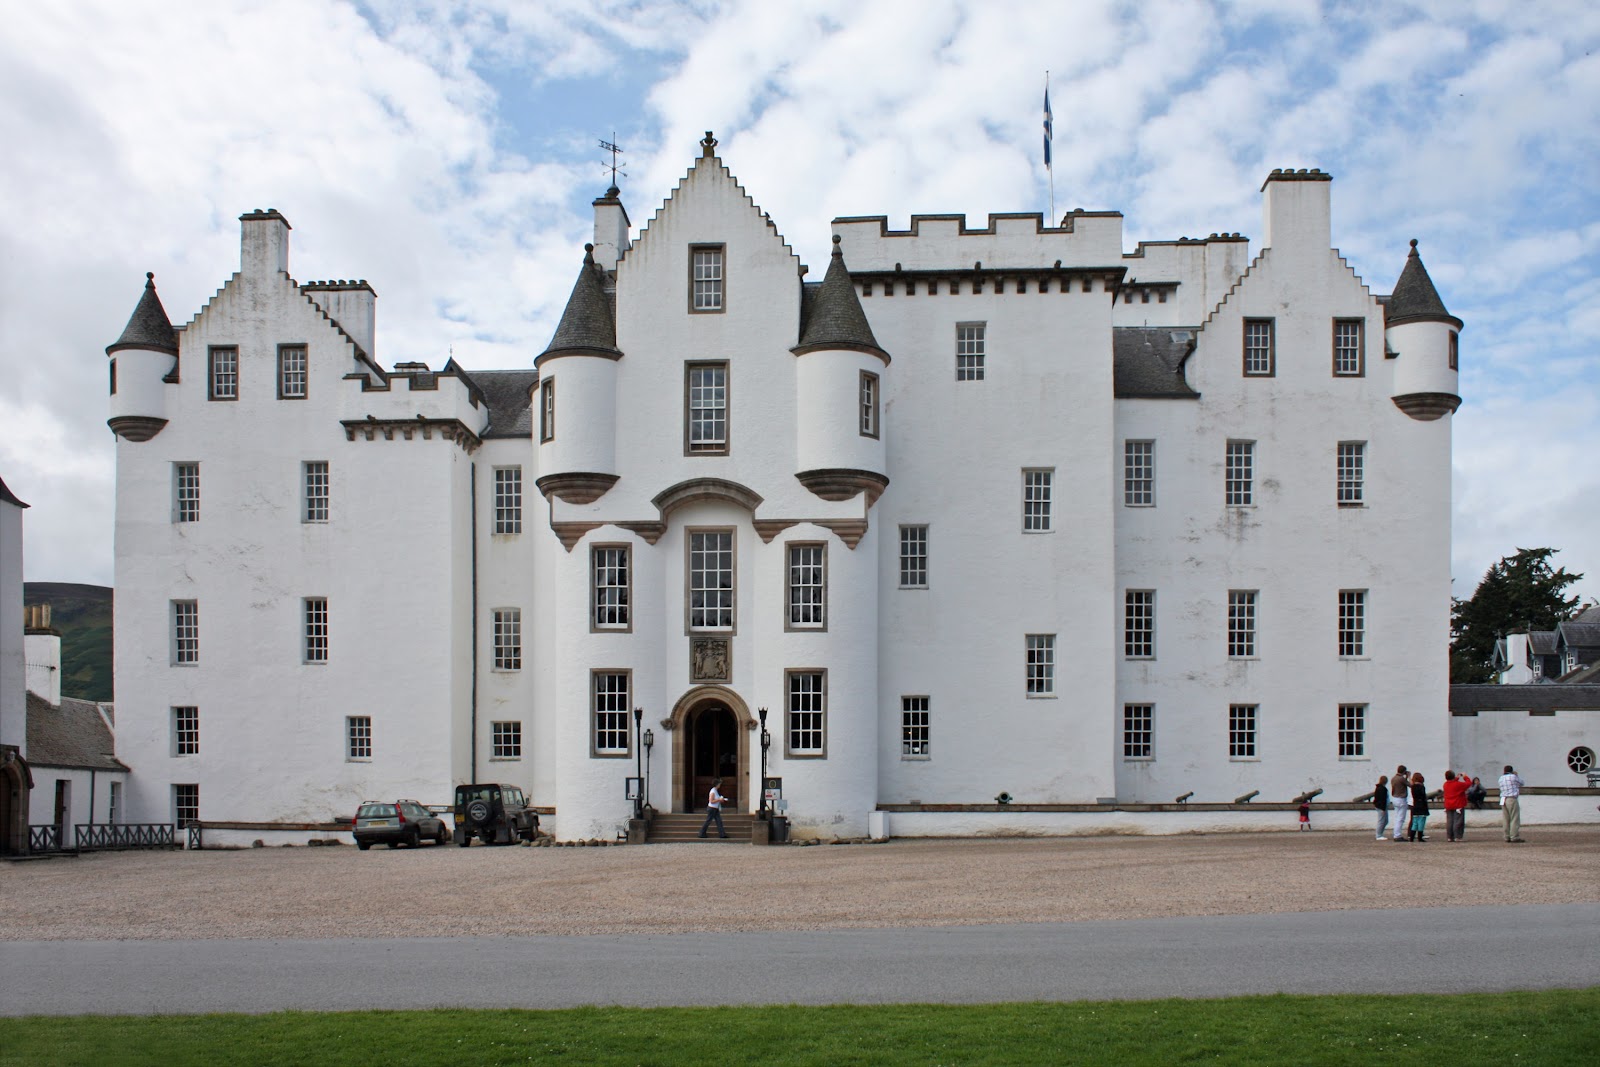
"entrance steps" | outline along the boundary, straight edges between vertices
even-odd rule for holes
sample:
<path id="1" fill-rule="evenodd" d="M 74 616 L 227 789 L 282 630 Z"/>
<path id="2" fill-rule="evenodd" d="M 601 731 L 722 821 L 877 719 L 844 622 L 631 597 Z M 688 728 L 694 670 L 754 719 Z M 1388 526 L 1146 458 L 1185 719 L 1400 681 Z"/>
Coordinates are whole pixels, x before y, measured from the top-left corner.
<path id="1" fill-rule="evenodd" d="M 698 835 L 706 816 L 703 810 L 697 813 L 658 813 L 654 820 L 646 843 L 702 843 Z M 751 842 L 753 815 L 746 813 L 725 812 L 722 819 L 728 835 L 725 841 L 717 837 L 715 824 L 710 827 L 705 842 L 724 844 L 739 842 L 746 844 Z"/>

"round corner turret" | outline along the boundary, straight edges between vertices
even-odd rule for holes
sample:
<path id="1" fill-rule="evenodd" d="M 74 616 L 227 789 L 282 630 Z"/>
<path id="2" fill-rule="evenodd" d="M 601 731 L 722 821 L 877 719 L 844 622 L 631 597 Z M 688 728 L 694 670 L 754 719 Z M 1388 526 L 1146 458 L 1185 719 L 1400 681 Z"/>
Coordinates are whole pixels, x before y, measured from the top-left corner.
<path id="1" fill-rule="evenodd" d="M 1432 421 L 1454 412 L 1460 406 L 1459 383 L 1459 334 L 1464 324 L 1448 312 L 1421 261 L 1416 240 L 1412 238 L 1407 262 L 1385 306 L 1385 356 L 1395 360 L 1392 400 L 1401 411 L 1418 421 Z"/>
<path id="2" fill-rule="evenodd" d="M 157 294 L 152 273 L 148 271 L 145 289 L 119 340 L 107 346 L 110 401 L 109 426 L 118 437 L 133 442 L 142 442 L 153 438 L 167 423 L 165 408 L 165 386 L 175 367 L 179 351 L 178 339 Z"/>
<path id="3" fill-rule="evenodd" d="M 618 479 L 616 459 L 616 401 L 617 365 L 623 354 L 616 344 L 615 322 L 610 298 L 605 291 L 603 271 L 596 264 L 593 244 L 586 244 L 583 264 L 550 346 L 534 360 L 540 376 L 532 397 L 537 478 L 536 485 L 546 498 L 554 496 L 569 504 L 588 504 L 605 494 Z"/>

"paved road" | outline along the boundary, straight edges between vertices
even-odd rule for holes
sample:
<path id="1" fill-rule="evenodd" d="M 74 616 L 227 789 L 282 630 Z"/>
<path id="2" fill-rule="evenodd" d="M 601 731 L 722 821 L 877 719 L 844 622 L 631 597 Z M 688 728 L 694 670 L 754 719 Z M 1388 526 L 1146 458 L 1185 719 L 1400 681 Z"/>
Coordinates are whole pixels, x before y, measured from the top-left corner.
<path id="1" fill-rule="evenodd" d="M 1101 922 L 835 931 L 579 937 L 41 942 L 0 942 L 0 1015 L 97 1013 L 126 1014 L 463 1006 L 551 1008 L 584 1005 L 697 1005 L 707 1003 L 975 1002 L 1389 991 L 1456 992 L 1600 986 L 1600 904 L 1358 911 Z"/>

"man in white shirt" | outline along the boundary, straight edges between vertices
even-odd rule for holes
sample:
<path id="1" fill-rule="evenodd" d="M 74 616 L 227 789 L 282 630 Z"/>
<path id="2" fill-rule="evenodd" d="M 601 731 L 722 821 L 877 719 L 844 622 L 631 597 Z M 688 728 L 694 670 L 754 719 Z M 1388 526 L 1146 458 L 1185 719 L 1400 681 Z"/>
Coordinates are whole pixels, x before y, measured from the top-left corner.
<path id="1" fill-rule="evenodd" d="M 727 836 L 723 823 L 721 811 L 724 799 L 719 790 L 723 779 L 717 778 L 713 783 L 710 790 L 708 800 L 707 816 L 699 834 L 699 838 L 705 838 L 709 828 L 714 820 L 720 837 L 726 840 Z"/>
<path id="2" fill-rule="evenodd" d="M 1523 841 L 1520 835 L 1520 794 L 1524 787 L 1524 782 L 1515 772 L 1512 765 L 1505 765 L 1503 774 L 1499 779 L 1498 785 L 1502 810 L 1502 817 L 1505 839 L 1508 843 L 1519 843 Z"/>

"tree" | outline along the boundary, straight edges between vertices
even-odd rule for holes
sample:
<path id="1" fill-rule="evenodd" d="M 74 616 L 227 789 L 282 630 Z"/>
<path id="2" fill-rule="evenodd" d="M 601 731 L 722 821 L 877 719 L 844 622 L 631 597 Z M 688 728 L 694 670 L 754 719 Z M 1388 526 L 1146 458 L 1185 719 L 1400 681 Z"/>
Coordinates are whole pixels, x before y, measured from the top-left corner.
<path id="1" fill-rule="evenodd" d="M 1489 683 L 1496 679 L 1491 667 L 1496 639 L 1506 633 L 1553 629 L 1558 622 L 1572 617 L 1580 602 L 1580 596 L 1565 597 L 1565 589 L 1585 576 L 1551 568 L 1550 559 L 1558 550 L 1547 548 L 1518 549 L 1513 556 L 1504 557 L 1488 570 L 1470 599 L 1452 599 L 1451 683 Z"/>

